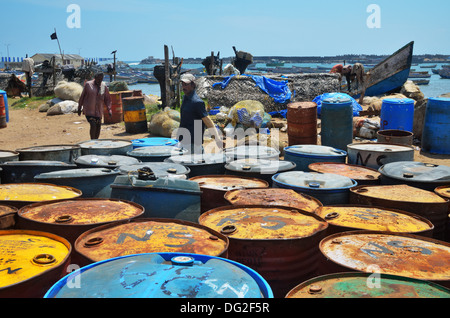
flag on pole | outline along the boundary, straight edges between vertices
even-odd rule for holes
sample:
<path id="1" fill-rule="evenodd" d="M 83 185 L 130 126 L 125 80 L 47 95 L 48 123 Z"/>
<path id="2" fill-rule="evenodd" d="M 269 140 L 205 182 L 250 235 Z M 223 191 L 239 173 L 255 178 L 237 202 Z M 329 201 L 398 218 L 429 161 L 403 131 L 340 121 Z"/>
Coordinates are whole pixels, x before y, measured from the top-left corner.
<path id="1" fill-rule="evenodd" d="M 57 39 L 57 35 L 55 31 L 52 35 L 51 33 L 51 36 L 50 36 L 52 40 L 53 40 Z"/>

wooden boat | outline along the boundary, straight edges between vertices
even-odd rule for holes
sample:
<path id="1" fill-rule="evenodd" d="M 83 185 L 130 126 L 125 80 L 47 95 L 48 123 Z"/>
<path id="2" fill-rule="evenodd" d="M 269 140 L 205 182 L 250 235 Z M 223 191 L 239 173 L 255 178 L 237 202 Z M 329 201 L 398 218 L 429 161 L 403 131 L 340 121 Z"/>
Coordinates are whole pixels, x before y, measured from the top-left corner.
<path id="1" fill-rule="evenodd" d="M 413 53 L 414 40 L 412 41 L 381 62 L 370 69 L 370 75 L 365 93 L 365 96 L 377 96 L 398 91 L 407 80 L 410 72 Z M 349 93 L 352 97 L 359 98 L 360 93 L 356 90 Z"/>
<path id="2" fill-rule="evenodd" d="M 410 72 L 409 77 L 410 78 L 427 78 L 432 77 L 430 76 L 432 75 L 427 72 Z"/>
<path id="3" fill-rule="evenodd" d="M 437 66 L 437 64 L 433 64 L 435 65 L 425 65 L 419 66 L 422 68 L 436 68 Z"/>
<path id="4" fill-rule="evenodd" d="M 441 77 L 442 78 L 446 79 L 450 79 L 450 68 L 444 68 L 440 70 L 439 69 L 439 74 Z"/>
<path id="5" fill-rule="evenodd" d="M 421 79 L 417 79 L 412 81 L 417 85 L 428 85 L 430 81 L 431 80 Z"/>

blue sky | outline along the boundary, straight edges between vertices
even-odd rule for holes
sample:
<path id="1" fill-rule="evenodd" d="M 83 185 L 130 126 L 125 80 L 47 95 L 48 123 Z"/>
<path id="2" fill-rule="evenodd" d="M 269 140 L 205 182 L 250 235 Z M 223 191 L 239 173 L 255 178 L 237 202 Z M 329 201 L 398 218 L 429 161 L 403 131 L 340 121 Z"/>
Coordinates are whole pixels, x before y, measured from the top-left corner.
<path id="1" fill-rule="evenodd" d="M 98 57 L 110 57 L 113 50 L 117 50 L 117 59 L 127 61 L 140 60 L 148 56 L 164 57 L 164 44 L 174 48 L 177 57 L 205 57 L 213 51 L 223 57 L 234 56 L 232 47 L 249 52 L 256 56 L 329 56 L 345 54 L 391 54 L 410 41 L 415 41 L 415 54 L 450 54 L 450 1 L 446 0 L 368 0 L 276 0 L 231 0 L 217 1 L 195 0 L 166 0 L 162 1 L 138 0 L 0 0 L 2 15 L 0 22 L 0 56 L 6 56 L 9 48 L 9 55 L 18 57 L 31 56 L 37 53 L 59 53 L 58 42 L 50 39 L 50 34 L 56 29 L 63 53 L 77 53 L 87 58 Z M 76 4 L 80 10 L 79 21 L 79 27 L 70 28 L 67 23 L 76 11 L 66 12 L 69 4 Z M 366 22 L 379 12 L 379 20 L 370 20 L 379 23 L 379 28 L 370 28 Z M 366 11 L 371 4 L 378 5 L 379 11 Z"/>

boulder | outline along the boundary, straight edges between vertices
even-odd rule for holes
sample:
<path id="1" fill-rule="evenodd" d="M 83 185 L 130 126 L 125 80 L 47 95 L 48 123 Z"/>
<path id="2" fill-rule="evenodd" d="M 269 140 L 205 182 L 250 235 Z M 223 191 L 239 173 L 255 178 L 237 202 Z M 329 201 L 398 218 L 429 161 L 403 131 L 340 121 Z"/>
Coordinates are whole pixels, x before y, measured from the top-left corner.
<path id="1" fill-rule="evenodd" d="M 60 115 L 72 113 L 77 112 L 78 107 L 78 103 L 73 101 L 67 100 L 68 101 L 63 101 L 50 107 L 47 111 L 47 116 Z"/>
<path id="2" fill-rule="evenodd" d="M 426 98 L 424 95 L 420 90 L 419 86 L 414 83 L 415 82 L 410 81 L 406 81 L 401 90 L 401 94 L 402 94 L 408 98 L 414 99 L 416 101 L 420 101 Z"/>
<path id="3" fill-rule="evenodd" d="M 59 98 L 63 100 L 69 100 L 73 101 L 78 102 L 83 90 L 83 86 L 75 82 L 72 82 L 60 81 L 57 85 L 54 90 L 55 95 Z"/>

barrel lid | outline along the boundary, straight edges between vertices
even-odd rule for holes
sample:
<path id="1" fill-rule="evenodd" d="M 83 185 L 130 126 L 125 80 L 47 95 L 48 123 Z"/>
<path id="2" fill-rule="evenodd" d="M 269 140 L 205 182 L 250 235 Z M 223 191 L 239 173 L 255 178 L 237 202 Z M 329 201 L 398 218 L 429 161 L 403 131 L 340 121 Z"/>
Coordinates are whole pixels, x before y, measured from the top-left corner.
<path id="1" fill-rule="evenodd" d="M 63 238 L 52 234 L 37 231 L 21 230 L 4 230 L 0 232 L 0 253 L 2 256 L 0 259 L 0 265 L 3 270 L 1 275 L 0 284 L 0 289 L 24 282 L 56 268 L 63 264 L 67 259 L 71 252 L 71 246 L 69 242 Z"/>
<path id="2" fill-rule="evenodd" d="M 210 210 L 202 214 L 199 219 L 199 223 L 226 235 L 231 239 L 283 240 L 305 238 L 318 234 L 326 229 L 329 225 L 325 221 L 314 214 L 287 207 L 278 206 L 236 205 L 234 206 L 224 206 Z"/>
<path id="3" fill-rule="evenodd" d="M 273 205 L 289 207 L 309 212 L 313 212 L 323 204 L 315 198 L 305 194 L 297 192 L 291 189 L 273 188 L 267 188 L 265 189 L 240 189 L 227 191 L 224 197 L 227 201 L 234 205 Z"/>
<path id="4" fill-rule="evenodd" d="M 10 156 L 18 156 L 19 154 L 18 152 L 14 151 L 4 150 L 0 150 L 0 159 L 12 157 Z"/>
<path id="5" fill-rule="evenodd" d="M 450 183 L 450 166 L 438 165 L 429 163 L 425 163 L 412 161 L 400 161 L 389 163 L 384 165 L 379 168 L 379 172 L 383 175 L 393 178 L 403 180 L 409 182 L 438 182 L 442 183 L 446 182 Z"/>
<path id="6" fill-rule="evenodd" d="M 42 166 L 71 167 L 76 167 L 76 165 L 74 164 L 70 164 L 65 162 L 55 161 L 35 160 L 24 160 L 22 161 L 10 161 L 2 163 L 0 165 L 4 167 L 9 166 L 13 166 L 13 167 L 17 166 L 22 167 L 26 167 L 31 166 L 29 167 L 38 166 Z"/>
<path id="7" fill-rule="evenodd" d="M 198 183 L 201 189 L 211 189 L 218 190 L 227 191 L 235 189 L 250 188 L 268 188 L 269 184 L 265 181 L 260 179 L 254 178 L 245 177 L 229 175 L 204 175 L 190 178 L 189 180 L 194 181 Z"/>
<path id="8" fill-rule="evenodd" d="M 190 169 L 180 164 L 169 162 L 143 162 L 143 163 L 132 165 L 128 165 L 120 166 L 118 169 L 121 174 L 128 174 L 132 172 L 136 172 L 140 169 L 146 167 L 150 168 L 157 177 L 161 177 L 174 174 L 177 175 L 185 175 L 189 173 Z"/>
<path id="9" fill-rule="evenodd" d="M 116 222 L 97 227 L 82 234 L 77 240 L 74 247 L 76 251 L 91 260 L 95 262 L 111 258 L 133 254 L 160 252 L 171 252 L 190 253 L 214 256 L 222 256 L 228 250 L 228 238 L 225 236 L 207 227 L 191 222 L 172 219 L 137 219 L 127 222 Z"/>
<path id="10" fill-rule="evenodd" d="M 11 183 L 9 184 L 0 184 L 0 201 L 6 201 L 4 202 L 13 201 L 37 202 L 64 199 L 73 199 L 81 196 L 81 191 L 70 187 L 43 183 Z"/>
<path id="11" fill-rule="evenodd" d="M 36 181 L 37 180 L 55 179 L 76 178 L 84 178 L 97 177 L 113 175 L 117 175 L 120 173 L 116 170 L 112 170 L 107 168 L 83 168 L 81 169 L 75 169 L 56 171 L 42 173 L 34 177 Z"/>
<path id="12" fill-rule="evenodd" d="M 0 204 L 0 217 L 2 217 L 10 214 L 14 214 L 18 212 L 18 209 L 16 207 Z"/>
<path id="13" fill-rule="evenodd" d="M 410 151 L 414 151 L 414 148 L 411 146 L 402 145 L 378 143 L 354 143 L 347 146 L 348 149 L 358 150 L 365 151 L 381 152 L 386 153 L 399 152 Z"/>
<path id="14" fill-rule="evenodd" d="M 368 231 L 354 231 L 352 232 L 344 232 L 329 236 L 325 238 L 320 242 L 319 247 L 322 253 L 328 260 L 346 268 L 358 271 L 369 273 L 375 272 L 383 274 L 397 275 L 407 277 L 432 281 L 444 281 L 448 282 L 450 279 L 450 243 L 410 234 L 406 234 Z"/>
<path id="15" fill-rule="evenodd" d="M 36 146 L 16 149 L 16 152 L 22 153 L 23 152 L 34 152 L 53 151 L 57 151 L 75 149 L 80 149 L 80 145 L 44 145 L 40 146 Z"/>
<path id="16" fill-rule="evenodd" d="M 294 169 L 296 166 L 295 162 L 280 160 L 259 159 L 255 158 L 246 158 L 232 161 L 226 164 L 225 168 L 232 171 L 243 172 L 255 173 L 268 174 L 273 174 L 278 172 L 283 171 Z"/>
<path id="17" fill-rule="evenodd" d="M 348 154 L 343 150 L 337 149 L 332 147 L 319 145 L 296 145 L 292 146 L 286 147 L 283 149 L 288 153 L 308 155 L 331 156 L 345 156 Z"/>
<path id="18" fill-rule="evenodd" d="M 444 197 L 450 199 L 450 185 L 446 186 L 442 186 L 438 187 L 435 189 L 435 193 L 436 193 L 442 197 Z"/>
<path id="19" fill-rule="evenodd" d="M 137 157 L 156 156 L 154 157 L 161 156 L 182 155 L 187 154 L 188 150 L 180 147 L 174 146 L 142 146 L 144 147 L 139 147 L 134 149 L 131 151 L 127 152 L 128 157 L 129 156 Z"/>
<path id="20" fill-rule="evenodd" d="M 172 162 L 187 166 L 199 166 L 213 164 L 220 164 L 226 162 L 226 156 L 222 153 L 213 153 L 209 154 L 190 154 L 178 155 L 172 156 L 167 159 L 168 162 Z"/>
<path id="21" fill-rule="evenodd" d="M 78 157 L 75 161 L 76 164 L 92 166 L 115 168 L 124 165 L 129 165 L 136 164 L 140 162 L 138 159 L 127 156 L 119 155 L 98 155 L 92 154 L 94 155 L 85 155 Z"/>
<path id="22" fill-rule="evenodd" d="M 305 172 L 303 171 L 290 171 L 277 174 L 273 176 L 273 180 L 280 183 L 297 187 L 311 189 L 338 189 L 354 187 L 356 183 L 353 179 L 340 175 L 328 173 Z"/>
<path id="23" fill-rule="evenodd" d="M 352 101 L 350 97 L 349 97 L 338 95 L 330 97 L 329 97 L 323 100 L 322 103 L 335 104 L 348 103 L 352 103 Z"/>
<path id="24" fill-rule="evenodd" d="M 315 277 L 298 285 L 288 292 L 285 298 L 431 298 L 450 298 L 450 290 L 444 287 L 434 283 L 422 280 L 394 275 L 382 274 L 377 274 L 377 279 L 375 283 L 371 279 L 374 274 L 370 273 L 347 272 L 341 273 L 331 274 Z"/>
<path id="25" fill-rule="evenodd" d="M 167 138 L 163 137 L 148 137 L 150 138 L 146 138 L 136 139 L 132 140 L 133 147 L 158 146 L 173 146 L 179 143 L 180 142 L 176 139 Z"/>
<path id="26" fill-rule="evenodd" d="M 297 109 L 302 109 L 317 108 L 317 104 L 314 102 L 292 102 L 287 105 L 288 108 Z"/>
<path id="27" fill-rule="evenodd" d="M 324 206 L 318 208 L 315 213 L 327 221 L 331 225 L 343 228 L 389 232 L 404 233 L 418 233 L 432 230 L 434 227 L 430 221 L 419 216 L 408 212 L 380 207 L 368 206 L 338 205 Z"/>
<path id="28" fill-rule="evenodd" d="M 349 190 L 357 195 L 371 197 L 381 199 L 396 201 L 412 202 L 417 203 L 444 203 L 447 201 L 433 192 L 402 184 L 398 185 L 364 186 L 358 186 Z"/>
<path id="29" fill-rule="evenodd" d="M 400 104 L 398 105 L 405 104 L 414 104 L 415 101 L 413 99 L 407 98 L 385 98 L 387 99 L 383 99 L 383 103 L 396 104 Z"/>
<path id="30" fill-rule="evenodd" d="M 237 147 L 229 148 L 225 149 L 225 156 L 228 158 L 242 159 L 245 158 L 263 158 L 261 159 L 268 158 L 279 157 L 280 153 L 277 149 L 271 147 L 256 145 L 242 145 Z"/>
<path id="31" fill-rule="evenodd" d="M 367 167 L 342 163 L 326 162 L 317 162 L 309 165 L 308 167 L 311 171 L 315 172 L 324 173 L 331 173 L 340 175 L 348 177 L 355 180 L 377 180 L 380 178 L 380 174 L 377 170 Z"/>
<path id="32" fill-rule="evenodd" d="M 111 148 L 122 147 L 131 146 L 133 142 L 125 140 L 109 139 L 97 139 L 95 140 L 90 140 L 83 142 L 79 143 L 79 145 L 82 149 L 87 148 L 87 149 L 94 148 Z"/>
<path id="33" fill-rule="evenodd" d="M 138 204 L 123 200 L 109 199 L 90 199 L 63 200 L 57 201 L 36 203 L 22 207 L 18 212 L 19 217 L 37 222 L 58 225 L 91 225 L 122 220 L 126 220 L 140 216 L 144 213 L 144 208 Z"/>
<path id="34" fill-rule="evenodd" d="M 95 298 L 99 297 L 116 298 L 212 298 L 252 298 L 273 297 L 273 295 L 265 282 L 256 272 L 238 263 L 222 258 L 194 254 L 180 253 L 146 253 L 126 256 L 110 259 L 86 266 L 66 276 L 51 288 L 45 296 L 47 298 Z M 83 283 L 83 288 L 73 288 L 68 284 L 74 275 L 78 275 Z M 179 262 L 180 258 L 191 260 L 188 265 Z"/>
<path id="35" fill-rule="evenodd" d="M 434 102 L 442 102 L 446 103 L 450 102 L 450 98 L 448 97 L 432 97 L 428 98 L 428 101 L 430 101 L 430 100 Z"/>

